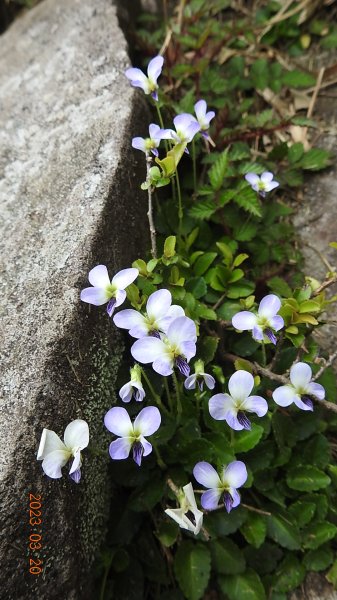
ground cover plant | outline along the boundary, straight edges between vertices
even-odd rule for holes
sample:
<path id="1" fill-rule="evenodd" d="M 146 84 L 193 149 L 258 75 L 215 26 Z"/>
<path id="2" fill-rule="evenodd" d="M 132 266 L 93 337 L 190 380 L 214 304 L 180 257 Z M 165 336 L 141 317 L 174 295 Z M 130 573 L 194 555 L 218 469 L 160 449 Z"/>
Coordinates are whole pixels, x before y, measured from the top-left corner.
<path id="1" fill-rule="evenodd" d="M 326 294 L 337 278 L 330 266 L 324 282 L 302 272 L 301 259 L 291 221 L 298 204 L 305 173 L 329 167 L 330 155 L 315 145 L 318 127 L 311 117 L 323 74 L 304 69 L 301 59 L 309 46 L 336 45 L 336 32 L 325 11 L 311 13 L 306 3 L 259 2 L 251 6 L 220 0 L 192 0 L 164 7 L 164 19 L 143 14 L 136 38 L 144 60 L 126 71 L 126 77 L 151 103 L 153 117 L 147 133 L 141 132 L 129 144 L 144 155 L 144 202 L 148 202 L 150 253 L 114 274 L 108 265 L 94 265 L 80 299 L 107 311 L 107 325 L 128 331 L 130 344 L 120 376 L 120 389 L 103 421 L 111 435 L 110 454 L 112 475 L 115 482 L 107 544 L 97 568 L 101 599 L 174 599 L 227 598 L 231 600 L 282 600 L 304 580 L 307 571 L 324 571 L 329 581 L 337 585 L 336 537 L 337 529 L 336 497 L 337 469 L 335 464 L 337 419 L 336 384 L 332 366 L 336 353 L 328 356 L 319 348 L 313 333 L 327 321 L 326 309 L 337 299 Z M 38 455 L 46 474 L 57 479 L 71 457 L 70 475 L 75 483 L 81 483 L 81 451 L 88 445 L 88 430 L 84 421 L 78 419 L 66 427 L 64 444 L 53 431 L 44 430 Z"/>

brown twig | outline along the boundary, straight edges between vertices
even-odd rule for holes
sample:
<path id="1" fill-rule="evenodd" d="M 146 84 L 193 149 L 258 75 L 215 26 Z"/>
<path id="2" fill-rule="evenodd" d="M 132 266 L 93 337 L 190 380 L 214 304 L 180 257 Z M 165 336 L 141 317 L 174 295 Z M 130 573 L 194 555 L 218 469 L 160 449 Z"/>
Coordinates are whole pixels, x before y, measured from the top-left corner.
<path id="1" fill-rule="evenodd" d="M 313 292 L 312 296 L 314 297 L 318 295 L 325 289 L 336 283 L 337 283 L 337 275 L 329 279 L 324 282 Z"/>
<path id="2" fill-rule="evenodd" d="M 320 368 L 313 378 L 313 381 L 316 381 L 328 367 L 330 367 L 334 361 L 337 357 L 337 350 L 332 354 L 331 354 L 327 360 L 326 360 L 324 365 Z"/>

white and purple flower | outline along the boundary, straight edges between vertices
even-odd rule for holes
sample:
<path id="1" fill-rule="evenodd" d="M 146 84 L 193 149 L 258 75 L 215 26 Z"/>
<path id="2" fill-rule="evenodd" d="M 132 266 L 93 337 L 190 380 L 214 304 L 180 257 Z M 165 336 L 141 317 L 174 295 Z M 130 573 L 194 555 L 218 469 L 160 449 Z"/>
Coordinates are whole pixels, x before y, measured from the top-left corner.
<path id="1" fill-rule="evenodd" d="M 67 425 L 64 434 L 64 442 L 62 442 L 58 435 L 53 430 L 43 429 L 36 460 L 42 460 L 42 468 L 46 475 L 54 479 L 62 478 L 62 468 L 73 456 L 73 461 L 69 473 L 69 475 L 75 483 L 79 483 L 81 476 L 81 451 L 89 445 L 89 428 L 87 422 L 81 419 L 76 419 Z"/>
<path id="2" fill-rule="evenodd" d="M 195 389 L 197 383 L 200 391 L 202 391 L 205 382 L 207 389 L 214 389 L 215 385 L 215 380 L 213 376 L 204 372 L 204 364 L 202 360 L 197 360 L 194 365 L 195 373 L 191 375 L 186 378 L 184 383 L 184 387 L 189 390 Z"/>
<path id="3" fill-rule="evenodd" d="M 133 395 L 136 401 L 143 401 L 145 394 L 141 379 L 141 369 L 139 365 L 135 364 L 130 370 L 130 381 L 125 384 L 119 391 L 119 395 L 123 402 L 130 402 Z"/>
<path id="4" fill-rule="evenodd" d="M 168 327 L 166 335 L 162 334 L 161 338 L 153 337 L 144 337 L 136 341 L 131 348 L 131 353 L 134 359 L 141 363 L 153 363 L 152 366 L 155 371 L 163 376 L 167 376 L 173 373 L 174 367 L 177 366 L 181 373 L 186 376 L 189 376 L 190 368 L 188 363 L 196 353 L 196 329 L 194 321 L 187 317 L 183 316 L 173 320 Z"/>
<path id="5" fill-rule="evenodd" d="M 209 489 L 201 495 L 201 503 L 203 508 L 207 510 L 213 510 L 218 508 L 220 499 L 223 494 L 223 499 L 224 505 L 228 513 L 240 504 L 240 496 L 236 489 L 240 487 L 246 482 L 248 476 L 245 464 L 241 461 L 233 461 L 226 467 L 224 466 L 220 475 L 217 472 L 212 465 L 207 462 L 200 462 L 196 464 L 193 470 L 193 474 L 196 480 L 202 485 Z"/>
<path id="6" fill-rule="evenodd" d="M 310 366 L 306 363 L 302 362 L 298 362 L 291 367 L 290 372 L 290 383 L 279 387 L 274 390 L 272 395 L 274 400 L 279 406 L 286 407 L 293 403 L 299 408 L 308 411 L 313 411 L 313 397 L 319 400 L 324 400 L 325 396 L 325 390 L 323 386 L 317 383 L 311 381 L 312 377 L 312 372 Z"/>
<path id="7" fill-rule="evenodd" d="M 271 191 L 280 185 L 279 183 L 273 179 L 274 177 L 273 173 L 267 171 L 262 173 L 260 178 L 257 174 L 251 172 L 246 174 L 245 177 L 246 181 L 250 184 L 253 190 L 257 192 L 263 197 L 265 197 L 266 193 Z"/>
<path id="8" fill-rule="evenodd" d="M 182 488 L 181 492 L 178 496 L 178 500 L 181 508 L 173 509 L 166 509 L 165 513 L 177 523 L 181 528 L 189 531 L 196 535 L 199 533 L 203 522 L 203 513 L 197 507 L 192 484 L 190 483 Z"/>
<path id="9" fill-rule="evenodd" d="M 242 370 L 238 370 L 229 378 L 228 387 L 230 394 L 224 393 L 217 394 L 211 397 L 209 401 L 209 411 L 211 416 L 216 420 L 225 420 L 230 427 L 235 430 L 251 430 L 251 424 L 246 413 L 254 413 L 261 418 L 268 412 L 268 406 L 267 402 L 263 397 L 251 395 L 250 394 L 254 386 L 254 378 L 249 372 Z"/>
<path id="10" fill-rule="evenodd" d="M 118 407 L 114 407 L 109 410 L 105 416 L 104 423 L 107 429 L 114 434 L 119 437 L 110 444 L 109 449 L 110 456 L 114 460 L 122 460 L 128 458 L 132 448 L 133 458 L 137 465 L 141 467 L 142 458 L 149 455 L 152 451 L 152 446 L 145 437 L 153 434 L 159 429 L 161 422 L 161 416 L 157 407 L 150 406 L 142 409 L 135 419 L 133 424 L 129 415 L 125 408 Z"/>
<path id="11" fill-rule="evenodd" d="M 186 144 L 191 142 L 194 137 L 200 130 L 200 125 L 197 120 L 194 116 L 188 113 L 183 113 L 176 116 L 173 121 L 176 131 L 171 130 L 171 137 L 175 142 L 177 144 Z M 187 147 L 184 151 L 188 153 Z"/>
<path id="12" fill-rule="evenodd" d="M 177 305 L 171 305 L 172 299 L 171 293 L 165 289 L 161 289 L 151 294 L 147 301 L 145 315 L 133 309 L 122 310 L 115 315 L 113 319 L 116 326 L 124 329 L 128 329 L 131 336 L 135 338 L 141 338 L 147 336 L 154 336 L 159 338 L 159 332 L 165 332 L 173 319 L 185 315 L 183 308 Z"/>
<path id="13" fill-rule="evenodd" d="M 140 150 L 147 154 L 150 152 L 157 157 L 159 154 L 157 149 L 159 146 L 162 139 L 171 139 L 171 130 L 167 129 L 162 129 L 156 124 L 149 124 L 149 138 L 135 137 L 132 140 L 132 147 Z"/>
<path id="14" fill-rule="evenodd" d="M 209 136 L 208 131 L 210 125 L 210 121 L 216 116 L 214 111 L 207 111 L 207 105 L 205 100 L 201 99 L 194 106 L 195 113 L 200 127 L 200 132 L 202 136 L 213 144 L 214 143 Z"/>
<path id="15" fill-rule="evenodd" d="M 276 345 L 277 341 L 274 331 L 278 331 L 284 327 L 284 321 L 282 317 L 277 314 L 281 306 L 281 301 L 275 294 L 269 294 L 261 300 L 257 314 L 250 311 L 241 311 L 233 316 L 232 321 L 233 327 L 240 331 L 251 330 L 253 338 L 261 343 L 267 340 L 267 339 Z"/>
<path id="16" fill-rule="evenodd" d="M 158 101 L 158 92 L 157 94 L 158 87 L 157 80 L 161 73 L 164 61 L 163 57 L 158 55 L 149 62 L 146 75 L 138 68 L 130 68 L 126 70 L 125 75 L 129 80 L 132 86 L 141 88 L 146 95 L 151 94 L 152 98 L 156 101 Z"/>
<path id="17" fill-rule="evenodd" d="M 125 288 L 131 284 L 136 279 L 139 274 L 138 269 L 134 268 L 123 269 L 116 274 L 110 281 L 106 265 L 98 265 L 89 272 L 88 278 L 90 283 L 93 287 L 83 289 L 80 296 L 81 300 L 87 303 L 99 306 L 108 303 L 107 310 L 108 315 L 111 317 L 115 308 L 121 305 L 126 300 L 126 293 Z"/>

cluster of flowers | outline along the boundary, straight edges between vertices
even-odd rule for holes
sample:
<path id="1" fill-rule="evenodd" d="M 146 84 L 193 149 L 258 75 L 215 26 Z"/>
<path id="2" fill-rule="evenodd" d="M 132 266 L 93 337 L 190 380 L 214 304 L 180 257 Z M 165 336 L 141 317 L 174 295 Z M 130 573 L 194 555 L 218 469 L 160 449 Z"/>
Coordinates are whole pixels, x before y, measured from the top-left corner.
<path id="1" fill-rule="evenodd" d="M 130 370 L 130 380 L 122 386 L 118 394 L 124 403 L 129 403 L 132 398 L 141 403 L 146 395 L 142 382 L 143 369 L 139 364 L 152 364 L 153 371 L 165 377 L 173 374 L 175 367 L 185 379 L 183 384 L 187 390 L 194 390 L 197 384 L 202 391 L 204 385 L 213 390 L 215 386 L 215 378 L 204 371 L 202 360 L 195 360 L 194 373 L 190 374 L 190 360 L 196 356 L 197 331 L 194 321 L 186 316 L 182 306 L 172 304 L 172 294 L 166 289 L 159 289 L 148 297 L 145 313 L 132 309 L 122 310 L 114 314 L 115 309 L 122 305 L 126 298 L 126 288 L 135 281 L 140 272 L 135 268 L 122 269 L 110 280 L 106 265 L 98 265 L 90 271 L 88 278 L 91 286 L 81 291 L 81 301 L 98 306 L 107 304 L 107 312 L 117 327 L 127 330 L 135 340 L 130 352 L 136 362 Z M 116 436 L 108 448 L 112 460 L 128 459 L 131 451 L 135 463 L 141 467 L 142 459 L 152 453 L 152 445 L 146 438 L 154 434 L 161 426 L 161 415 L 157 406 L 145 406 L 132 422 L 126 408 L 115 406 L 108 411 L 104 419 L 105 427 Z M 238 370 L 228 379 L 228 393 L 218 393 L 209 398 L 209 413 L 215 420 L 224 420 L 234 430 L 252 429 L 247 413 L 253 413 L 262 418 L 268 411 L 267 401 L 261 396 L 251 395 L 254 385 L 254 376 L 246 370 Z M 63 443 L 54 431 L 43 429 L 37 458 L 42 461 L 43 470 L 50 478 L 61 478 L 64 465 L 73 457 L 69 475 L 77 484 L 81 477 L 81 451 L 89 444 L 89 430 L 86 421 L 77 419 L 66 427 Z M 211 464 L 203 461 L 196 464 L 193 471 L 194 478 L 207 489 L 201 496 L 201 505 L 206 510 L 217 509 L 221 497 L 228 513 L 241 502 L 238 490 L 247 480 L 247 469 L 242 461 L 232 461 L 218 473 Z M 198 132 L 211 142 L 208 130 L 215 113 L 207 110 L 206 101 L 200 100 L 194 105 L 196 117 L 186 113 L 174 117 L 175 130 L 162 128 L 152 123 L 149 128 L 149 138 L 133 138 L 132 147 L 157 156 L 161 139 L 170 139 L 175 144 L 188 144 Z M 270 293 L 261 301 L 257 312 L 241 311 L 233 316 L 232 325 L 238 331 L 251 331 L 253 338 L 260 343 L 277 343 L 277 334 L 284 326 L 283 318 L 278 314 L 281 307 L 280 298 Z M 273 390 L 273 400 L 282 407 L 295 403 L 301 410 L 313 410 L 313 399 L 323 400 L 325 396 L 324 387 L 312 381 L 312 373 L 309 364 L 298 362 L 290 368 L 290 382 Z M 180 507 L 176 509 L 168 508 L 165 512 L 183 528 L 198 534 L 202 526 L 203 514 L 197 507 L 192 484 L 188 483 L 176 494 Z M 151 94 L 154 100 L 158 100 L 157 81 L 163 66 L 163 58 L 159 55 L 150 61 L 146 75 L 139 69 L 127 69 L 126 75 L 133 86 L 142 88 L 145 94 Z M 262 196 L 279 185 L 270 172 L 263 172 L 260 178 L 256 173 L 248 173 L 245 177 L 254 190 Z"/>

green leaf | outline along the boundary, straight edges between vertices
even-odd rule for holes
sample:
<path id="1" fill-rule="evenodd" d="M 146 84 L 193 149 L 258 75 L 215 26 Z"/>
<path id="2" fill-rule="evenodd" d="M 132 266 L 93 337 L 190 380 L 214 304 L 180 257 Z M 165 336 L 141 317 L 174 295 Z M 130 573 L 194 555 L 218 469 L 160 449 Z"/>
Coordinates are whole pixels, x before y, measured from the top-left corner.
<path id="1" fill-rule="evenodd" d="M 276 580 L 273 586 L 274 589 L 279 592 L 288 592 L 297 587 L 301 584 L 304 579 L 306 572 L 305 568 L 294 554 L 288 554 L 282 562 L 277 568 L 275 574 Z"/>
<path id="2" fill-rule="evenodd" d="M 246 187 L 237 193 L 237 194 L 233 199 L 235 203 L 246 211 L 258 217 L 262 217 L 262 210 L 261 203 L 258 196 L 251 187 Z"/>
<path id="3" fill-rule="evenodd" d="M 237 267 L 241 265 L 248 257 L 249 259 L 249 255 L 244 253 L 240 253 L 242 254 L 238 254 L 235 258 L 232 265 L 233 267 Z"/>
<path id="4" fill-rule="evenodd" d="M 210 200 L 205 200 L 196 204 L 189 210 L 189 214 L 192 218 L 201 220 L 208 219 L 213 215 L 217 208 L 213 200 L 209 199 Z"/>
<path id="5" fill-rule="evenodd" d="M 193 277 L 189 279 L 188 278 L 186 285 L 186 291 L 190 292 L 194 297 L 194 298 L 199 299 L 204 296 L 207 292 L 207 286 L 205 281 L 203 277 Z"/>
<path id="6" fill-rule="evenodd" d="M 304 148 L 302 143 L 298 142 L 292 145 L 288 150 L 288 159 L 290 163 L 294 163 L 296 162 L 303 156 L 304 152 Z"/>
<path id="7" fill-rule="evenodd" d="M 231 600 L 266 600 L 266 594 L 262 583 L 256 572 L 251 569 L 247 569 L 245 573 L 233 576 L 219 576 L 218 580 L 220 588 L 223 594 Z"/>
<path id="8" fill-rule="evenodd" d="M 245 430 L 234 432 L 232 446 L 235 454 L 242 452 L 246 452 L 250 450 L 256 446 L 260 440 L 264 432 L 263 427 L 252 422 L 252 430 Z"/>
<path id="9" fill-rule="evenodd" d="M 231 539 L 227 538 L 220 541 L 214 541 L 210 543 L 210 547 L 212 559 L 212 565 L 214 570 L 219 573 L 232 575 L 242 573 L 245 569 L 245 562 L 243 554 L 239 548 Z"/>
<path id="10" fill-rule="evenodd" d="M 164 245 L 164 255 L 166 258 L 170 258 L 174 256 L 175 254 L 176 236 L 170 236 L 165 240 Z"/>
<path id="11" fill-rule="evenodd" d="M 174 563 L 174 569 L 176 577 L 180 587 L 184 594 L 187 600 L 199 600 L 203 595 L 208 583 L 210 574 L 210 554 L 208 548 L 204 545 L 198 543 L 196 544 L 190 541 L 183 541 L 179 547 L 175 556 Z"/>
<path id="12" fill-rule="evenodd" d="M 219 343 L 219 338 L 211 336 L 202 337 L 198 343 L 198 356 L 204 361 L 205 365 L 213 360 Z"/>
<path id="13" fill-rule="evenodd" d="M 256 234 L 258 229 L 257 224 L 247 221 L 245 222 L 240 222 L 234 229 L 234 234 L 237 241 L 250 241 L 254 238 Z"/>
<path id="14" fill-rule="evenodd" d="M 163 546 L 168 547 L 172 546 L 175 543 L 179 533 L 179 525 L 171 521 L 169 522 L 163 521 L 160 525 L 157 532 L 155 534 Z"/>
<path id="15" fill-rule="evenodd" d="M 287 298 L 288 297 L 292 295 L 292 291 L 288 284 L 281 278 L 277 276 L 274 276 L 267 281 L 268 286 L 274 293 Z"/>
<path id="16" fill-rule="evenodd" d="M 323 471 L 314 466 L 308 465 L 303 465 L 289 469 L 286 480 L 288 486 L 292 489 L 302 491 L 315 491 L 326 487 L 330 484 L 331 480 Z"/>
<path id="17" fill-rule="evenodd" d="M 335 587 L 333 588 L 337 588 L 337 560 L 335 560 L 332 566 L 326 575 L 326 579 Z"/>
<path id="18" fill-rule="evenodd" d="M 308 571 L 321 571 L 327 569 L 333 561 L 334 555 L 329 545 L 327 545 L 317 549 L 309 551 L 303 558 L 303 562 Z"/>
<path id="19" fill-rule="evenodd" d="M 211 185 L 213 190 L 217 191 L 221 188 L 226 172 L 228 164 L 228 149 L 227 149 L 221 153 L 214 164 L 212 166 L 209 171 L 209 177 Z"/>
<path id="20" fill-rule="evenodd" d="M 314 76 L 308 73 L 298 70 L 294 70 L 292 71 L 288 71 L 283 74 L 282 80 L 283 84 L 289 87 L 296 88 L 302 88 L 314 86 L 316 82 L 316 80 Z"/>
<path id="21" fill-rule="evenodd" d="M 322 169 L 326 167 L 330 164 L 331 160 L 331 152 L 318 148 L 313 148 L 304 154 L 304 155 L 300 162 L 300 166 L 305 170 L 318 170 Z"/>
<path id="22" fill-rule="evenodd" d="M 232 510 L 230 514 L 228 514 L 224 511 L 216 511 L 205 516 L 205 527 L 212 537 L 218 538 L 219 537 L 225 537 L 230 534 L 233 533 L 239 529 L 247 517 L 247 511 L 241 507 L 239 507 Z"/>
<path id="23" fill-rule="evenodd" d="M 234 283 L 229 285 L 227 293 L 228 298 L 235 299 L 240 298 L 244 298 L 252 294 L 255 290 L 255 284 L 245 279 L 241 279 L 240 282 Z"/>
<path id="24" fill-rule="evenodd" d="M 263 543 L 265 539 L 267 531 L 267 525 L 265 517 L 256 513 L 248 512 L 247 519 L 243 525 L 240 530 L 243 535 L 248 543 L 252 545 L 256 548 L 259 548 Z"/>
<path id="25" fill-rule="evenodd" d="M 337 532 L 337 527 L 333 524 L 326 521 L 324 522 L 314 523 L 308 526 L 303 533 L 303 547 L 307 549 L 315 549 L 335 537 Z"/>
<path id="26" fill-rule="evenodd" d="M 162 496 L 164 489 L 164 485 L 163 481 L 159 480 L 151 480 L 150 482 L 144 485 L 140 488 L 136 488 L 134 492 L 131 495 L 128 504 L 128 508 L 136 512 L 148 511 L 157 503 Z"/>
<path id="27" fill-rule="evenodd" d="M 314 503 L 301 501 L 297 501 L 289 507 L 289 511 L 291 515 L 297 523 L 299 527 L 302 527 L 310 522 L 314 515 L 316 510 L 316 506 Z"/>
<path id="28" fill-rule="evenodd" d="M 267 521 L 268 535 L 281 546 L 290 550 L 296 550 L 300 548 L 300 535 L 294 519 L 284 511 L 272 514 L 270 517 L 266 517 Z"/>
<path id="29" fill-rule="evenodd" d="M 216 257 L 218 256 L 216 252 L 207 252 L 209 253 L 205 253 L 198 257 L 195 263 L 193 268 L 196 275 L 199 276 L 203 275 L 208 270 L 210 266 L 213 262 Z"/>

